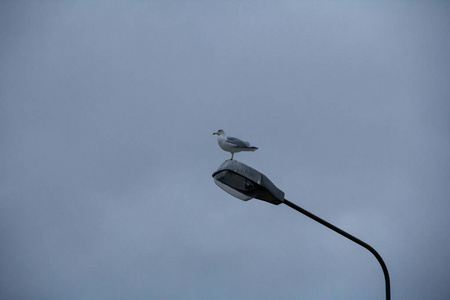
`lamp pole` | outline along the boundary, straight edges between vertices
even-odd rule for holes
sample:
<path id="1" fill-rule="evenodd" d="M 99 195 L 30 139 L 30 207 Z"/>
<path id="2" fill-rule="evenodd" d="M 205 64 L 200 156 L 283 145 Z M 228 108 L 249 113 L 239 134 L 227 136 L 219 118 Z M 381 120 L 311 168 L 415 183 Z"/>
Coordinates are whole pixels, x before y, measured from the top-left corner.
<path id="1" fill-rule="evenodd" d="M 375 249 L 366 243 L 337 227 L 315 215 L 304 209 L 289 201 L 284 199 L 283 203 L 297 211 L 303 214 L 325 226 L 334 231 L 349 239 L 365 248 L 371 252 L 376 258 L 380 264 L 382 268 L 384 275 L 385 280 L 386 300 L 390 300 L 390 282 L 388 270 L 382 258 Z"/>
<path id="2" fill-rule="evenodd" d="M 284 198 L 284 192 L 277 188 L 265 175 L 250 167 L 236 160 L 227 160 L 219 166 L 219 168 L 212 175 L 216 184 L 226 192 L 241 200 L 246 201 L 255 198 L 276 205 L 283 203 L 314 220 L 356 243 L 370 251 L 376 258 L 381 266 L 383 271 L 385 280 L 386 300 L 390 300 L 390 282 L 388 270 L 383 260 L 376 250 L 371 246 L 346 232 L 302 208 Z"/>

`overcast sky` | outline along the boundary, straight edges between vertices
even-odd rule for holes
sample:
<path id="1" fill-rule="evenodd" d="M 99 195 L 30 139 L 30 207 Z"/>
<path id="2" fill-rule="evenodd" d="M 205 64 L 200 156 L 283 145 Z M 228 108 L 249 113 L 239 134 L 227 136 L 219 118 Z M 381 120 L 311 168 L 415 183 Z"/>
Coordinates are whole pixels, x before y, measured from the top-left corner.
<path id="1" fill-rule="evenodd" d="M 211 174 L 231 155 L 219 149 L 214 132 L 221 129 L 260 148 L 255 152 L 237 153 L 234 158 L 264 173 L 285 193 L 286 198 L 372 245 L 381 255 L 389 268 L 393 299 L 434 300 L 450 299 L 450 157 L 450 2 L 444 1 L 131 1 L 0 1 L 0 299 L 384 299 L 384 277 L 378 262 L 367 250 L 287 207 L 254 200 L 245 203 L 225 193 L 214 184 Z"/>

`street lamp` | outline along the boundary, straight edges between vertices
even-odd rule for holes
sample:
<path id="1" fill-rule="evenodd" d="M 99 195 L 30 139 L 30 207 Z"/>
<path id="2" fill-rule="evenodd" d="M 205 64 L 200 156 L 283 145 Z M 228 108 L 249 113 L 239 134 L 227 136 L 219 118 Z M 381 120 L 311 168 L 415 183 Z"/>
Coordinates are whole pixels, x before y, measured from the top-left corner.
<path id="1" fill-rule="evenodd" d="M 265 175 L 250 167 L 236 160 L 227 160 L 219 166 L 219 167 L 212 175 L 216 184 L 228 193 L 241 200 L 247 201 L 253 198 L 259 199 L 277 205 L 283 203 L 327 227 L 349 239 L 370 251 L 375 256 L 382 268 L 385 280 L 386 300 L 390 300 L 390 283 L 388 270 L 383 260 L 376 250 L 369 245 L 339 228 L 298 206 L 284 198 L 284 192 L 277 188 Z"/>

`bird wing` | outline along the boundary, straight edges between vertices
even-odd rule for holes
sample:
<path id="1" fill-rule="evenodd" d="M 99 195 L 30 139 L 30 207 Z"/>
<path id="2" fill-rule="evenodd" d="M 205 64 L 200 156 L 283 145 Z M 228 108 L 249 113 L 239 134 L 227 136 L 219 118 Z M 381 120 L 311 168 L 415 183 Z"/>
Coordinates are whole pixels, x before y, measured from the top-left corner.
<path id="1" fill-rule="evenodd" d="M 247 142 L 246 142 L 234 137 L 227 137 L 226 140 L 226 142 L 235 146 L 239 148 L 245 148 L 250 147 L 250 144 Z"/>

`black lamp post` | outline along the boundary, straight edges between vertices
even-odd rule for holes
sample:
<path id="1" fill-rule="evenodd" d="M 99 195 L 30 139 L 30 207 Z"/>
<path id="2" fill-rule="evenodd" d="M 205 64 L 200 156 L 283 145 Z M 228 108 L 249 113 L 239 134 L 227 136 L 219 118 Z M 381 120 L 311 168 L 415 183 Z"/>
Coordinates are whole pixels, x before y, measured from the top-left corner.
<path id="1" fill-rule="evenodd" d="M 383 260 L 376 250 L 369 245 L 355 237 L 335 226 L 307 211 L 284 198 L 284 192 L 277 188 L 265 175 L 250 167 L 236 160 L 227 160 L 219 166 L 219 167 L 212 175 L 216 184 L 221 188 L 230 194 L 242 200 L 247 201 L 253 198 L 259 199 L 277 205 L 283 203 L 327 227 L 369 250 L 376 258 L 380 264 L 384 273 L 386 294 L 386 299 L 390 300 L 390 283 L 388 270 Z"/>

